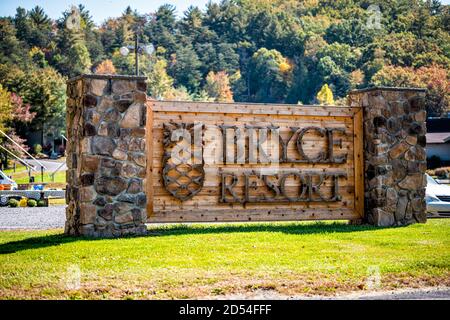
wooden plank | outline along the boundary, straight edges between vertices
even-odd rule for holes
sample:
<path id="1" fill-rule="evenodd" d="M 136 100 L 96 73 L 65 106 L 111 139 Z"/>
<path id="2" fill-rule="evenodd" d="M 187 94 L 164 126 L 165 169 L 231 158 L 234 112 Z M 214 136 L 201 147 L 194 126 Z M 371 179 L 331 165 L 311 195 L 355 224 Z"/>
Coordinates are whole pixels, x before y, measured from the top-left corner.
<path id="1" fill-rule="evenodd" d="M 234 222 L 263 221 L 294 221 L 317 220 L 353 220 L 360 217 L 355 214 L 353 209 L 301 209 L 302 208 L 289 210 L 273 208 L 263 209 L 248 209 L 244 212 L 236 212 L 227 208 L 223 210 L 214 209 L 198 211 L 200 210 L 180 210 L 175 212 L 171 210 L 166 212 L 159 212 L 147 222 L 196 222 L 200 221 L 205 222 Z"/>
<path id="2" fill-rule="evenodd" d="M 153 137 L 153 113 L 152 104 L 147 102 L 146 107 L 147 108 L 146 113 L 146 128 L 147 150 L 147 159 L 146 163 L 147 167 L 146 184 L 147 206 L 147 218 L 151 218 L 154 212 L 154 199 L 153 176 L 153 144 L 154 146 Z"/>
<path id="3" fill-rule="evenodd" d="M 355 211 L 359 214 L 361 218 L 364 218 L 364 170 L 363 147 L 363 114 L 362 109 L 354 115 L 354 150 L 355 190 Z"/>
<path id="4" fill-rule="evenodd" d="M 308 106 L 294 105 L 258 104 L 246 103 L 247 104 L 227 103 L 191 102 L 169 101 L 149 101 L 153 106 L 154 111 L 175 112 L 179 113 L 188 112 L 223 114 L 255 114 L 278 115 L 297 115 L 330 116 L 352 116 L 358 108 L 352 107 L 324 106 L 306 105 Z"/>

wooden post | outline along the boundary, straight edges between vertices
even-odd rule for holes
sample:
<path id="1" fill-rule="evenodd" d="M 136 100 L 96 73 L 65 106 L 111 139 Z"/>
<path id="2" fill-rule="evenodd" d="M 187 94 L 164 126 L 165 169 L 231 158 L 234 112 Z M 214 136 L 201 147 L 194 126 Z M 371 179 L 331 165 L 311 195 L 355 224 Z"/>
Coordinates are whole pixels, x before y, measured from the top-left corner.
<path id="1" fill-rule="evenodd" d="M 360 215 L 362 220 L 364 217 L 364 168 L 363 145 L 363 112 L 361 108 L 354 115 L 354 119 L 353 123 L 354 127 L 354 163 L 355 185 L 355 211 Z"/>
<path id="2" fill-rule="evenodd" d="M 153 189 L 153 143 L 154 145 L 153 136 L 153 104 L 151 101 L 147 101 L 146 106 L 146 122 L 147 158 L 146 164 L 147 164 L 146 184 L 147 204 L 147 218 L 150 218 L 153 214 L 153 198 L 154 194 Z"/>

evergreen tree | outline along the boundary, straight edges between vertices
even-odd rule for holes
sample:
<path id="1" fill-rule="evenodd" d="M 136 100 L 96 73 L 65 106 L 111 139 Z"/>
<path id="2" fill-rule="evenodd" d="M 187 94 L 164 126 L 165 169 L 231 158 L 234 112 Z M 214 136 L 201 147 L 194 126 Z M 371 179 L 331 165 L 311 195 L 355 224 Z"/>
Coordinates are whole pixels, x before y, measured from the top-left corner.
<path id="1" fill-rule="evenodd" d="M 175 54 L 171 57 L 170 66 L 169 68 L 170 72 L 169 74 L 174 78 L 176 87 L 183 86 L 191 92 L 196 92 L 199 88 L 202 78 L 201 71 L 200 73 L 201 62 L 198 57 L 192 46 L 189 45 L 181 47 L 178 47 Z"/>

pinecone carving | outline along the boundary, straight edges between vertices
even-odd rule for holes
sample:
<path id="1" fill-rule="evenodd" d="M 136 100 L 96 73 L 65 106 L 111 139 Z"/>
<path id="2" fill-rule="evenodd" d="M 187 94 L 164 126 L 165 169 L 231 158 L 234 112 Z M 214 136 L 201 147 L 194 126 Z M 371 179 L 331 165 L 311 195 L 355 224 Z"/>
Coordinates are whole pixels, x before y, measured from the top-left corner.
<path id="1" fill-rule="evenodd" d="M 199 130 L 203 133 L 203 125 L 191 123 L 169 123 L 163 125 L 163 143 L 164 147 L 163 164 L 163 168 L 162 175 L 165 189 L 174 197 L 182 201 L 185 201 L 190 199 L 200 192 L 203 186 L 205 177 L 203 155 L 203 149 L 201 144 L 194 149 L 194 130 Z M 194 150 L 200 149 L 200 154 L 194 154 Z"/>

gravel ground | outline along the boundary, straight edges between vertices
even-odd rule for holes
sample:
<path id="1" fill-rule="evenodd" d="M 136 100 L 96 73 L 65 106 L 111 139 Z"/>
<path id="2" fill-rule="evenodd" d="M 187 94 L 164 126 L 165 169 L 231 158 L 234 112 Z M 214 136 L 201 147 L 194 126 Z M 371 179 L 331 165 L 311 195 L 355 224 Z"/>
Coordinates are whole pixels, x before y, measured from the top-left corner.
<path id="1" fill-rule="evenodd" d="M 0 230 L 29 229 L 41 230 L 46 229 L 63 228 L 65 221 L 65 206 L 49 206 L 51 207 L 27 208 L 18 208 L 0 207 Z"/>
<path id="2" fill-rule="evenodd" d="M 360 292 L 345 294 L 338 294 L 334 296 L 325 296 L 283 295 L 271 290 L 258 290 L 250 294 L 223 295 L 221 296 L 209 296 L 204 299 L 233 300 L 424 300 L 450 300 L 450 287 L 428 287 L 430 288 L 408 289 L 402 289 L 390 291 L 378 291 Z"/>

